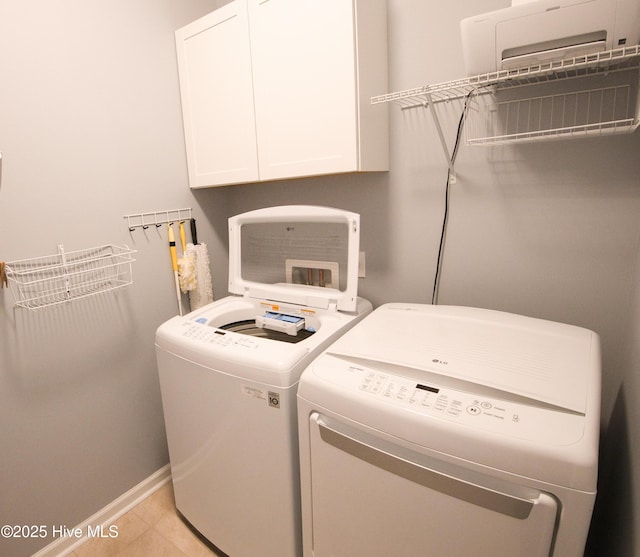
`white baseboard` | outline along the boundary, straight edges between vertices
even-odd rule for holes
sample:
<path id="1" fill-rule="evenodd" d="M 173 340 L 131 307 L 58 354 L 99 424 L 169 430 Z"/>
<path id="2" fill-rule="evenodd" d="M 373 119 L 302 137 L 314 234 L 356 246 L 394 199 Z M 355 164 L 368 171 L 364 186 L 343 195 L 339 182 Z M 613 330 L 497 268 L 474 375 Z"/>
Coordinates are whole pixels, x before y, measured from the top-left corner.
<path id="1" fill-rule="evenodd" d="M 90 517 L 72 530 L 86 533 L 81 537 L 70 536 L 60 537 L 36 553 L 31 557 L 62 557 L 69 554 L 89 539 L 86 534 L 90 528 L 94 530 L 101 525 L 106 528 L 131 509 L 171 480 L 170 464 L 168 464 L 160 469 Z"/>

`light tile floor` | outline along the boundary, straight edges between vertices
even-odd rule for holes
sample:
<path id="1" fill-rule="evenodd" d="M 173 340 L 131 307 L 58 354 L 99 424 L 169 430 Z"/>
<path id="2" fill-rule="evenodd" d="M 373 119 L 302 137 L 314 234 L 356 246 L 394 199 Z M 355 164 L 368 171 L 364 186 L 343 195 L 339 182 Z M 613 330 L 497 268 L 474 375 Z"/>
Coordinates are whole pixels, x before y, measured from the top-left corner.
<path id="1" fill-rule="evenodd" d="M 212 557 L 224 555 L 219 553 L 188 526 L 179 516 L 175 506 L 172 484 L 169 482 L 120 518 L 114 523 L 118 528 L 118 536 L 113 538 L 94 538 L 83 544 L 70 554 L 70 557 Z"/>

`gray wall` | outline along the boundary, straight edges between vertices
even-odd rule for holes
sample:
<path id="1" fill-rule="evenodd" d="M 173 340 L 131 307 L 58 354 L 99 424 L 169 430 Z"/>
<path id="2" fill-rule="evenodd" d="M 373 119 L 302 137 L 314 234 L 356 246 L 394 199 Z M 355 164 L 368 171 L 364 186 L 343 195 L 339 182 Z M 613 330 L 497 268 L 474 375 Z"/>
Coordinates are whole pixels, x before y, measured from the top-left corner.
<path id="1" fill-rule="evenodd" d="M 53 253 L 58 243 L 72 250 L 104 243 L 126 243 L 138 250 L 132 288 L 37 314 L 13 309 L 9 292 L 1 293 L 0 319 L 0 523 L 77 524 L 168 462 L 153 349 L 154 328 L 176 311 L 164 232 L 128 233 L 121 216 L 132 212 L 194 206 L 202 240 L 210 246 L 217 297 L 226 292 L 226 217 L 243 211 L 277 204 L 312 203 L 358 211 L 362 217 L 362 248 L 367 252 L 367 278 L 361 281 L 361 294 L 377 304 L 389 301 L 430 302 L 443 207 L 446 165 L 429 112 L 390 110 L 391 172 L 381 174 L 325 177 L 194 191 L 188 191 L 172 30 L 226 1 L 55 2 L 0 2 L 0 72 L 0 149 L 5 156 L 0 198 L 0 261 Z M 640 135 L 502 147 L 462 147 L 459 152 L 439 301 L 510 311 L 585 326 L 601 334 L 603 353 L 603 460 L 593 548 L 606 547 L 609 555 L 640 555 L 633 530 L 638 521 L 639 446 L 637 406 L 640 351 L 635 340 L 640 329 L 640 156 Z M 464 74 L 458 27 L 461 18 L 508 5 L 508 0 L 462 0 L 452 3 L 417 0 L 388 0 L 390 91 L 458 78 Z M 454 102 L 441 108 L 445 135 L 452 144 L 461 107 Z M 42 543 L 8 545 L 0 539 L 2 554 L 29 555 Z"/>
<path id="2" fill-rule="evenodd" d="M 640 394 L 640 351 L 637 340 L 640 327 L 640 288 L 638 260 L 640 247 L 640 131 L 634 135 L 500 147 L 461 147 L 457 160 L 457 183 L 452 187 L 451 208 L 440 290 L 439 303 L 485 307 L 569 323 L 595 330 L 601 336 L 603 361 L 602 421 L 604 433 L 596 521 L 590 547 L 590 555 L 640 556 L 640 540 L 633 533 L 640 520 L 640 436 L 636 402 Z M 445 160 L 429 111 L 403 111 L 392 105 L 390 109 L 391 166 L 389 174 L 328 177 L 231 188 L 228 200 L 231 214 L 262 206 L 295 203 L 327 204 L 359 212 L 362 219 L 361 245 L 367 253 L 367 278 L 360 282 L 360 293 L 377 304 L 390 301 L 430 302 L 444 204 Z M 418 0 L 388 0 L 390 92 L 465 76 L 458 27 L 459 19 L 510 5 L 508 0 L 459 1 L 447 3 Z M 438 107 L 451 151 L 461 106 L 455 102 Z"/>
<path id="3" fill-rule="evenodd" d="M 188 189 L 173 34 L 173 30 L 218 7 L 214 0 L 122 0 L 0 1 L 0 149 L 4 159 L 0 197 L 0 261 L 54 254 L 59 243 L 68 251 L 106 244 L 126 244 L 137 249 L 133 287 L 38 312 L 14 309 L 10 291 L 0 291 L 0 524 L 75 526 L 168 462 L 153 343 L 155 327 L 177 312 L 165 230 L 128 233 L 123 214 L 192 206 L 201 226 L 202 239 L 216 245 L 215 237 Z M 52 539 L 0 540 L 0 554 L 18 557 L 31 554 Z"/>

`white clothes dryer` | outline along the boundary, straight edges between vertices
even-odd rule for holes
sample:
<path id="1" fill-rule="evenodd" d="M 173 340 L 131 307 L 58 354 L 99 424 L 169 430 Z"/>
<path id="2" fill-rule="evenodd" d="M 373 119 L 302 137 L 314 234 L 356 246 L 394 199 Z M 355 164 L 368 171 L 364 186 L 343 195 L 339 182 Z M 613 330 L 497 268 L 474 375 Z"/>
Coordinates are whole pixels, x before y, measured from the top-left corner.
<path id="1" fill-rule="evenodd" d="M 596 494 L 600 404 L 600 357 L 598 336 L 587 329 L 500 312 L 461 307 L 387 303 L 374 311 L 312 362 L 301 377 L 298 394 L 304 557 L 414 557 L 422 554 L 437 557 L 489 556 L 494 557 L 582 557 Z"/>
<path id="2" fill-rule="evenodd" d="M 229 296 L 185 316 L 175 317 L 160 326 L 156 334 L 156 351 L 176 505 L 181 514 L 213 544 L 231 557 L 296 557 L 301 555 L 300 499 L 296 409 L 296 391 L 301 372 L 316 355 L 373 309 L 369 302 L 357 297 L 359 234 L 359 215 L 323 207 L 287 206 L 253 211 L 229 219 L 230 270 L 229 275 Z"/>

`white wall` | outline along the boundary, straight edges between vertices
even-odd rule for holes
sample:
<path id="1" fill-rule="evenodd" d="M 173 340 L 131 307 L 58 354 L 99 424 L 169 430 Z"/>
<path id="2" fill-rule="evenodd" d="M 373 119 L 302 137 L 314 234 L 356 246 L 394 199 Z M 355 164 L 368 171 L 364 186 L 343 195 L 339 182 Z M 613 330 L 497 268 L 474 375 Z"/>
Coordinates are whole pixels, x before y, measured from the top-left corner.
<path id="1" fill-rule="evenodd" d="M 362 247 L 367 253 L 367 278 L 361 282 L 361 293 L 377 304 L 393 300 L 430 301 L 443 207 L 446 167 L 431 118 L 426 110 L 402 112 L 391 105 L 391 172 L 371 175 L 325 177 L 188 192 L 172 30 L 225 2 L 151 0 L 100 2 L 96 0 L 0 2 L 0 149 L 5 156 L 0 196 L 0 260 L 45 255 L 62 242 L 68 250 L 106 243 L 126 243 L 138 249 L 133 288 L 37 314 L 13 310 L 7 291 L 0 295 L 0 399 L 0 523 L 75 525 L 168 462 L 153 349 L 154 328 L 176 311 L 164 233 L 128 234 L 121 215 L 138 211 L 194 206 L 202 239 L 210 245 L 218 296 L 226 290 L 226 217 L 246 210 L 278 204 L 315 203 L 358 211 L 362 216 Z M 505 310 L 586 326 L 601 334 L 604 362 L 603 423 L 612 422 L 611 434 L 605 437 L 601 492 L 593 547 L 615 538 L 606 555 L 640 555 L 632 528 L 638 522 L 639 448 L 635 402 L 640 394 L 636 376 L 640 361 L 636 340 L 640 326 L 638 268 L 640 228 L 640 132 L 630 136 L 513 147 L 462 148 L 459 154 L 439 301 Z M 463 17 L 506 6 L 509 0 L 463 0 L 447 3 L 419 0 L 388 0 L 391 91 L 453 79 L 464 75 L 457 21 Z M 0 539 L 1 554 L 28 555 L 49 540 L 10 544 Z M 453 103 L 442 108 L 445 136 L 452 142 L 461 107 Z"/>
<path id="2" fill-rule="evenodd" d="M 177 312 L 165 230 L 128 233 L 123 214 L 191 206 L 198 219 L 200 238 L 215 250 L 227 240 L 218 236 L 208 219 L 214 221 L 221 202 L 209 208 L 207 218 L 188 189 L 173 34 L 174 30 L 218 6 L 215 0 L 110 0 L 31 0 L 27 2 L 0 1 L 0 149 L 4 159 L 0 197 L 0 260 L 8 261 L 55 253 L 58 243 L 70 251 L 109 243 L 126 244 L 137 249 L 133 287 L 39 312 L 15 310 L 9 290 L 0 291 L 0 524 L 75 526 L 168 462 L 153 343 L 155 327 Z M 0 554 L 19 557 L 33 553 L 52 538 L 27 540 L 0 540 Z"/>

